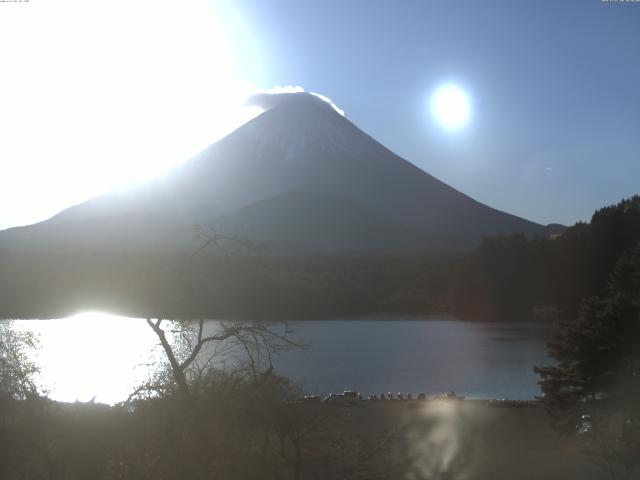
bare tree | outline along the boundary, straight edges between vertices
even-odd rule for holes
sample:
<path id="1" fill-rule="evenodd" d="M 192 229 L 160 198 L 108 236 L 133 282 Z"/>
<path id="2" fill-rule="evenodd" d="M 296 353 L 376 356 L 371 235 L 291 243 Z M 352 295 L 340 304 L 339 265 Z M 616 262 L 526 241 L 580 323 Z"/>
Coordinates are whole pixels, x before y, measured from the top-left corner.
<path id="1" fill-rule="evenodd" d="M 170 367 L 171 374 L 181 397 L 186 400 L 191 397 L 190 373 L 193 380 L 201 377 L 212 365 L 215 357 L 227 357 L 233 349 L 241 350 L 248 365 L 248 369 L 239 369 L 238 373 L 248 372 L 255 379 L 273 370 L 272 357 L 274 353 L 288 349 L 293 346 L 303 346 L 288 337 L 289 330 L 285 323 L 282 333 L 278 332 L 278 327 L 264 322 L 238 322 L 222 321 L 216 322 L 219 328 L 213 333 L 205 333 L 206 322 L 202 319 L 187 321 L 169 321 L 162 318 L 147 317 L 146 322 L 158 338 Z M 199 255 L 210 247 L 227 255 L 227 245 L 255 251 L 259 248 L 248 240 L 238 236 L 219 233 L 202 227 L 196 230 L 195 237 L 203 242 L 201 246 L 190 255 L 185 264 L 172 270 L 171 275 L 179 275 L 191 267 Z M 143 390 L 158 391 L 162 389 L 161 385 L 150 383 L 133 393 L 138 394 Z M 169 338 L 165 325 L 171 325 L 173 332 L 179 335 Z M 200 356 L 203 350 L 207 350 L 203 360 Z M 262 365 L 266 365 L 264 371 L 259 372 Z"/>
<path id="2" fill-rule="evenodd" d="M 276 326 L 263 322 L 231 322 L 227 321 L 217 322 L 218 328 L 215 333 L 205 334 L 205 320 L 164 322 L 167 324 L 174 323 L 184 342 L 178 346 L 172 343 L 163 327 L 164 320 L 147 318 L 147 322 L 158 338 L 169 363 L 174 381 L 182 398 L 187 399 L 191 397 L 191 389 L 188 372 L 191 368 L 197 378 L 201 377 L 204 369 L 211 367 L 212 359 L 222 353 L 227 354 L 234 348 L 240 347 L 245 353 L 249 365 L 248 372 L 254 379 L 273 372 L 272 358 L 274 353 L 286 350 L 295 346 L 303 346 L 288 336 L 289 330 L 285 325 L 283 333 L 279 332 Z M 204 351 L 209 344 L 214 349 L 208 356 Z M 198 362 L 200 353 L 205 353 L 205 359 Z M 264 365 L 264 369 L 259 368 Z"/>

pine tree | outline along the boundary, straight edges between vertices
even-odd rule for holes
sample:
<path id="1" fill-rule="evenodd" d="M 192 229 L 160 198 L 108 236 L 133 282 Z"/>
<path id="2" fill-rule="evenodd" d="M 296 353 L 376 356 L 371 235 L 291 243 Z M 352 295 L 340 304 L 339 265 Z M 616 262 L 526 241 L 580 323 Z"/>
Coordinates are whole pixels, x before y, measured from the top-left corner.
<path id="1" fill-rule="evenodd" d="M 555 326 L 548 346 L 551 356 L 557 361 L 557 365 L 535 368 L 540 377 L 543 400 L 557 429 L 566 433 L 572 432 L 581 414 L 590 414 L 592 427 L 588 449 L 589 455 L 603 463 L 614 478 L 618 478 L 614 467 L 622 470 L 622 478 L 626 478 L 640 463 L 640 244 L 621 256 L 605 289 L 600 295 L 583 301 L 577 316 L 572 319 L 561 319 Z"/>

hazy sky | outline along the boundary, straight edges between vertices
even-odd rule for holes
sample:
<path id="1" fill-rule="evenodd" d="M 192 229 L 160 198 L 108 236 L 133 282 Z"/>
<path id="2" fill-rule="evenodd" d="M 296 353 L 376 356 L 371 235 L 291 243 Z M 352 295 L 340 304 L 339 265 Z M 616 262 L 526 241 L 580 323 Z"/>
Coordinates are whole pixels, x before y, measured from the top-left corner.
<path id="1" fill-rule="evenodd" d="M 488 205 L 543 223 L 588 220 L 593 210 L 640 191 L 640 2 L 564 1 L 380 1 L 220 0 L 112 2 L 33 0 L 28 3 L 0 3 L 0 168 L 0 228 L 37 221 L 122 182 L 137 180 L 182 160 L 248 118 L 236 107 L 248 92 L 280 85 L 297 85 L 332 98 L 350 120 L 392 150 L 442 180 Z M 471 101 L 471 118 L 465 129 L 445 131 L 429 114 L 429 94 L 445 82 L 455 82 L 467 92 Z"/>

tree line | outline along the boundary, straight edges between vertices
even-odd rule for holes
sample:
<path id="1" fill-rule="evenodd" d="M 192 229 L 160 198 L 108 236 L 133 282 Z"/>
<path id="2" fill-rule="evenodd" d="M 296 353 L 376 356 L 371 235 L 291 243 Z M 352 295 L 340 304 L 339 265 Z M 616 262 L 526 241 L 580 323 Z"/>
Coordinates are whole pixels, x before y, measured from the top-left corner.
<path id="1" fill-rule="evenodd" d="M 529 239 L 522 235 L 516 235 L 485 239 L 475 252 L 460 261 L 451 279 L 450 300 L 452 312 L 458 317 L 481 320 L 531 320 L 536 312 L 553 311 L 568 318 L 576 317 L 582 300 L 597 294 L 604 288 L 616 264 L 623 254 L 636 246 L 640 240 L 640 196 L 633 196 L 614 205 L 597 210 L 589 223 L 580 222 L 554 237 Z"/>

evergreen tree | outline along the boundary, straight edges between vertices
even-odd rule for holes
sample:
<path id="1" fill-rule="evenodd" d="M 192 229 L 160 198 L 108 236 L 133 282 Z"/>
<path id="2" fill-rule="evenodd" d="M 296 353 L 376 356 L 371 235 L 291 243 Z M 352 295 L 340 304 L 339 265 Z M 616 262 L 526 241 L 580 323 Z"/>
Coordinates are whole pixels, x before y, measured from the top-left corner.
<path id="1" fill-rule="evenodd" d="M 548 346 L 550 354 L 557 360 L 557 365 L 535 368 L 541 378 L 540 384 L 544 395 L 543 400 L 550 413 L 556 428 L 567 433 L 572 431 L 582 414 L 590 414 L 591 436 L 588 451 L 590 456 L 604 463 L 615 479 L 615 467 L 622 470 L 624 479 L 640 464 L 640 243 L 634 248 L 621 256 L 603 293 L 582 302 L 579 313 L 575 318 L 559 320 L 555 326 Z"/>

